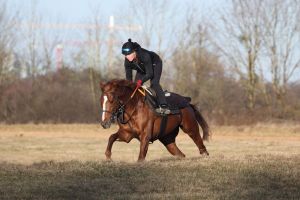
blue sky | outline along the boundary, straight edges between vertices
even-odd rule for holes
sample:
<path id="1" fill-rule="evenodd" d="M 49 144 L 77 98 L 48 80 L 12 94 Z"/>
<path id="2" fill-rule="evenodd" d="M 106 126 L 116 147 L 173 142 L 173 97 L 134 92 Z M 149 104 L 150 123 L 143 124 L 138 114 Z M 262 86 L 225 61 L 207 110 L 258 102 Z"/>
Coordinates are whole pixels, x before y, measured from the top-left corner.
<path id="1" fill-rule="evenodd" d="M 36 3 L 38 13 L 41 13 L 43 18 L 47 19 L 56 20 L 58 19 L 63 22 L 72 22 L 77 23 L 84 22 L 87 18 L 91 16 L 91 12 L 95 7 L 100 6 L 102 7 L 103 15 L 109 17 L 109 15 L 115 15 L 119 14 L 121 8 L 125 6 L 130 3 L 130 0 L 10 0 L 6 2 L 15 8 L 20 9 L 22 13 L 28 13 L 30 9 L 32 2 Z M 201 7 L 204 12 L 215 8 L 221 6 L 226 1 L 222 0 L 208 0 L 210 1 L 202 0 L 168 0 L 167 2 L 171 5 L 176 5 L 181 6 L 187 3 L 192 3 L 196 7 Z"/>
<path id="2" fill-rule="evenodd" d="M 122 24 L 122 19 L 120 19 L 120 14 L 125 14 L 121 12 L 128 12 L 127 6 L 132 0 L 9 0 L 3 1 L 10 5 L 12 10 L 20 10 L 21 14 L 20 15 L 22 20 L 26 22 L 30 18 L 28 18 L 31 8 L 32 2 L 37 5 L 36 10 L 38 15 L 41 15 L 43 23 L 75 23 L 85 23 L 91 20 L 93 16 L 92 10 L 99 7 L 102 12 L 101 15 L 103 18 L 104 23 L 108 24 L 110 15 L 115 15 L 115 24 Z M 185 4 L 192 4 L 194 8 L 199 8 L 199 15 L 204 15 L 210 21 L 216 23 L 221 22 L 217 20 L 218 14 L 218 10 L 224 8 L 226 9 L 228 0 L 167 0 L 167 3 L 170 4 L 170 10 L 173 7 L 181 9 Z M 75 33 L 76 31 L 71 30 L 71 32 L 65 31 L 63 33 L 59 33 L 65 38 L 70 40 L 75 39 L 83 39 Z M 134 13 L 130 13 L 129 16 L 134 15 Z M 174 21 L 174 16 L 170 20 Z M 179 15 L 184 13 L 178 13 Z M 180 26 L 182 24 L 177 24 Z"/>
<path id="3" fill-rule="evenodd" d="M 37 16 L 41 16 L 41 23 L 44 24 L 54 23 L 69 24 L 77 24 L 90 23 L 94 16 L 95 16 L 93 12 L 97 7 L 101 12 L 101 22 L 105 25 L 109 25 L 109 18 L 112 14 L 115 18 L 115 25 L 129 25 L 127 20 L 123 20 L 122 16 L 127 16 L 124 12 L 128 12 L 132 0 L 11 0 L 7 1 L 3 0 L 9 5 L 13 11 L 18 10 L 20 11 L 20 21 L 25 24 L 30 21 L 31 10 L 35 10 Z M 178 11 L 176 15 L 169 18 L 170 22 L 177 24 L 178 27 L 184 27 L 184 24 L 179 24 L 183 22 L 176 22 L 176 17 L 185 16 L 184 9 L 181 9 L 187 4 L 200 9 L 200 13 L 197 17 L 205 13 L 210 12 L 223 4 L 221 3 L 227 0 L 166 0 L 169 10 L 174 11 L 174 10 Z M 58 35 L 60 41 L 65 44 L 74 41 L 79 41 L 83 42 L 86 41 L 86 32 L 81 29 L 42 29 L 46 32 L 47 38 L 53 38 Z M 116 47 L 118 47 L 126 39 L 130 37 L 137 40 L 138 36 L 129 31 L 118 31 L 118 38 L 115 38 L 117 42 Z M 64 45 L 64 52 L 74 49 L 72 45 Z M 127 14 L 130 17 L 135 17 L 133 12 Z M 153 45 L 151 50 L 157 50 L 157 46 Z M 130 23 L 140 25 L 130 19 Z M 176 37 L 174 33 L 172 37 Z M 144 41 L 138 41 L 141 43 Z M 162 2 L 158 0 L 157 2 Z"/>
<path id="4" fill-rule="evenodd" d="M 128 25 L 128 21 L 124 21 L 122 17 L 126 14 L 121 12 L 128 12 L 128 8 L 133 0 L 10 0 L 6 2 L 13 7 L 11 9 L 20 10 L 20 19 L 23 23 L 30 22 L 30 14 L 32 9 L 34 8 L 38 16 L 41 16 L 41 22 L 45 24 L 50 23 L 75 24 L 89 23 L 94 17 L 93 11 L 97 8 L 99 8 L 101 12 L 101 23 L 105 25 L 109 25 L 109 18 L 112 14 L 115 18 L 115 25 Z M 213 11 L 223 6 L 226 0 L 166 0 L 170 10 L 174 9 L 178 9 L 178 17 L 184 15 L 182 7 L 188 4 L 199 9 L 199 16 L 205 13 L 218 13 Z M 78 40 L 82 39 L 80 30 L 66 30 L 55 30 L 63 40 Z M 179 27 L 184 26 L 181 22 L 175 22 L 177 16 L 172 16 L 169 21 L 177 23 Z M 123 34 L 125 34 L 123 39 L 131 36 L 126 36 L 133 33 L 124 32 Z M 129 13 L 128 17 L 134 16 L 134 13 Z M 135 25 L 140 25 L 135 22 L 131 22 Z M 50 36 L 50 31 L 46 33 Z M 36 4 L 36 7 L 31 6 Z"/>
<path id="5" fill-rule="evenodd" d="M 65 24 L 72 23 L 87 23 L 94 17 L 93 12 L 96 8 L 100 8 L 103 23 L 108 24 L 109 22 L 109 18 L 112 14 L 115 18 L 115 24 L 122 24 L 122 20 L 120 17 L 127 13 L 121 13 L 120 11 L 128 12 L 128 4 L 130 4 L 131 0 L 10 0 L 5 2 L 11 6 L 12 10 L 20 10 L 21 21 L 26 22 L 30 21 L 30 14 L 33 9 L 32 5 L 36 5 L 35 9 L 38 16 L 41 16 L 42 23 L 61 23 Z M 208 1 L 204 0 L 167 0 L 167 2 L 170 6 L 170 9 L 174 8 L 180 8 L 186 4 L 191 4 L 195 7 L 199 7 L 201 11 L 205 12 L 209 12 L 216 7 L 218 1 L 218 5 L 225 0 L 212 0 Z M 178 13 L 179 16 L 184 13 Z M 130 13 L 130 15 L 134 15 L 134 13 Z M 171 19 L 174 23 L 174 18 Z"/>
<path id="6" fill-rule="evenodd" d="M 7 2 L 14 8 L 21 10 L 21 13 L 27 15 L 30 11 L 32 3 L 36 4 L 37 12 L 42 15 L 43 18 L 47 20 L 59 20 L 66 23 L 67 22 L 79 23 L 83 21 L 90 16 L 91 10 L 99 5 L 103 5 L 101 6 L 106 8 L 101 10 L 106 11 L 105 15 L 108 15 L 116 13 L 116 7 L 122 5 L 124 1 L 116 0 L 106 0 L 102 1 L 98 0 L 11 0 Z"/>

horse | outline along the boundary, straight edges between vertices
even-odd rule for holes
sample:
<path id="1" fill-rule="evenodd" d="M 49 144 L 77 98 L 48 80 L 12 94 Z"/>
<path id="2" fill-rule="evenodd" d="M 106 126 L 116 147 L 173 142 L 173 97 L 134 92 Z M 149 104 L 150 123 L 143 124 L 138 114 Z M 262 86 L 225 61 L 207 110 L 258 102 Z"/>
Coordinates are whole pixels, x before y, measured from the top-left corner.
<path id="1" fill-rule="evenodd" d="M 207 123 L 194 104 L 188 103 L 187 107 L 180 109 L 180 114 L 168 115 L 167 118 L 167 122 L 162 134 L 161 133 L 161 125 L 163 117 L 154 112 L 149 103 L 145 100 L 145 96 L 140 92 L 136 92 L 137 88 L 135 83 L 125 80 L 116 79 L 106 82 L 100 82 L 100 86 L 102 93 L 100 99 L 100 104 L 102 105 L 101 114 L 101 119 L 100 123 L 104 129 L 110 128 L 112 123 L 117 122 L 119 127 L 116 133 L 110 135 L 105 153 L 107 160 L 111 160 L 113 142 L 120 141 L 128 143 L 134 138 L 138 139 L 140 142 L 140 149 L 138 159 L 138 161 L 143 161 L 145 160 L 149 144 L 152 141 L 158 140 L 163 143 L 167 150 L 174 156 L 182 158 L 186 156 L 176 145 L 175 139 L 179 132 L 179 128 L 191 138 L 198 148 L 200 153 L 208 156 L 209 154 L 203 143 L 204 140 L 208 140 L 210 132 L 209 127 Z M 201 137 L 198 124 L 200 125 L 203 131 L 203 139 Z"/>

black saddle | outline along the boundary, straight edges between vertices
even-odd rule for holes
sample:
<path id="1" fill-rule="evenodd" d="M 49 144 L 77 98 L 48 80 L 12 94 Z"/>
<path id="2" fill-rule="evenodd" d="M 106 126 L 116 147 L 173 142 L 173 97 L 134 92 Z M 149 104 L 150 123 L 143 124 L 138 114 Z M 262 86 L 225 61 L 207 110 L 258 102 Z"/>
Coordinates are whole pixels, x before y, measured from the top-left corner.
<path id="1" fill-rule="evenodd" d="M 190 105 L 191 99 L 190 97 L 185 97 L 173 92 L 164 91 L 167 103 L 171 112 L 170 114 L 181 114 L 180 109 L 182 109 Z M 161 113 L 158 113 L 154 110 L 159 107 L 159 104 L 155 93 L 151 88 L 147 88 L 146 90 L 145 88 L 145 96 L 146 100 L 148 103 L 156 113 L 161 115 Z"/>

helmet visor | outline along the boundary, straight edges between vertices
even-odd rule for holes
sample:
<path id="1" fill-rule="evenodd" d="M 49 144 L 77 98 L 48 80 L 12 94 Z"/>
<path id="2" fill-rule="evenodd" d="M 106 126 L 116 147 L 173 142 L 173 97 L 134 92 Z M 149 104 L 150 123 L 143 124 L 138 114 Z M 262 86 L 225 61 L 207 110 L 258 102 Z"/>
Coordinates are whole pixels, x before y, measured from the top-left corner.
<path id="1" fill-rule="evenodd" d="M 132 53 L 134 51 L 130 48 L 122 48 L 122 54 L 124 55 L 128 55 Z"/>

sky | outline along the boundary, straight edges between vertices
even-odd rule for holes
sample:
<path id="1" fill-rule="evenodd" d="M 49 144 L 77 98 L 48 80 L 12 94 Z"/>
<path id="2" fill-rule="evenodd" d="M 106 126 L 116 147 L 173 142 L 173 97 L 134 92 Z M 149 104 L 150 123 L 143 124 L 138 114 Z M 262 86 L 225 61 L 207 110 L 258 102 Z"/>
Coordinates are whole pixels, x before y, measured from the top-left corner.
<path id="1" fill-rule="evenodd" d="M 119 12 L 124 8 L 123 12 L 128 12 L 127 6 L 133 1 L 131 0 L 10 0 L 5 2 L 11 6 L 12 10 L 20 10 L 21 21 L 25 23 L 29 22 L 31 11 L 35 9 L 38 16 L 40 16 L 43 23 L 51 23 L 74 24 L 81 24 L 88 23 L 95 16 L 93 12 L 96 8 L 100 8 L 102 20 L 104 24 L 108 25 L 109 23 L 110 16 L 114 16 L 114 21 L 115 25 L 123 25 L 121 21 L 125 21 L 120 17 L 126 15 L 126 13 Z M 196 7 L 199 7 L 202 13 L 210 12 L 218 7 L 222 6 L 226 0 L 165 0 L 170 6 L 170 8 L 174 7 L 179 9 L 186 4 L 191 4 Z M 74 30 L 71 34 L 74 37 L 79 37 L 74 34 Z M 129 13 L 129 17 L 135 14 L 133 13 Z M 178 12 L 178 16 L 182 15 L 183 13 Z M 170 20 L 174 21 L 174 16 Z M 63 31 L 59 34 L 65 34 L 67 33 L 62 33 Z M 36 4 L 36 7 L 32 6 Z"/>
<path id="2" fill-rule="evenodd" d="M 31 11 L 36 9 L 36 15 L 41 17 L 42 24 L 52 23 L 67 24 L 88 24 L 94 17 L 93 11 L 97 8 L 101 11 L 102 23 L 108 27 L 110 16 L 114 16 L 114 25 L 128 25 L 128 20 L 126 23 L 121 16 L 127 15 L 119 11 L 128 12 L 128 7 L 132 0 L 10 0 L 6 1 L 13 9 L 20 10 L 21 23 L 25 24 L 30 22 Z M 226 0 L 165 0 L 171 9 L 178 9 L 178 13 L 170 19 L 174 22 L 176 17 L 184 15 L 181 8 L 187 4 L 191 4 L 195 7 L 200 8 L 201 14 L 208 13 L 215 9 L 223 5 Z M 86 36 L 81 35 L 85 32 L 81 30 L 67 29 L 53 29 L 51 30 L 46 30 L 48 36 L 53 32 L 59 35 L 62 40 L 77 40 L 85 40 Z M 123 34 L 122 42 L 126 38 L 130 37 L 131 32 L 126 32 L 122 30 L 118 30 L 118 34 Z M 129 13 L 129 17 L 134 16 L 134 13 Z M 140 25 L 133 22 L 131 22 L 135 25 Z M 182 26 L 180 21 L 178 26 Z"/>
<path id="3" fill-rule="evenodd" d="M 127 21 L 120 17 L 127 14 L 122 12 L 128 12 L 128 8 L 133 0 L 11 0 L 7 1 L 3 0 L 5 2 L 11 7 L 12 11 L 19 10 L 20 12 L 20 24 L 27 24 L 30 20 L 32 10 L 36 11 L 36 15 L 40 17 L 42 24 L 90 24 L 90 22 L 93 18 L 95 16 L 93 12 L 97 7 L 101 12 L 101 23 L 108 27 L 110 16 L 114 16 L 114 25 L 127 25 L 130 23 L 136 24 L 132 20 L 125 22 Z M 52 33 L 54 39 L 59 34 L 59 44 L 61 43 L 63 47 L 64 55 L 70 55 L 70 52 L 79 50 L 80 45 L 85 43 L 87 40 L 86 31 L 82 29 L 48 29 L 44 29 L 48 39 L 52 37 Z M 175 9 L 179 12 L 170 18 L 172 22 L 176 21 L 176 17 L 181 16 L 185 16 L 185 14 L 181 8 L 187 4 L 191 4 L 195 7 L 200 8 L 202 14 L 210 11 L 221 5 L 225 0 L 166 0 L 169 10 Z M 139 39 L 131 31 L 117 30 L 119 38 L 115 38 L 116 43 L 116 47 L 120 46 L 127 38 Z M 154 45 L 148 48 L 153 51 L 157 50 L 157 46 Z M 135 13 L 128 13 L 129 17 L 133 17 Z M 137 41 L 142 45 L 143 45 L 143 41 Z M 150 0 L 141 0 L 141 2 L 146 1 L 152 1 Z M 177 24 L 181 26 L 182 21 Z M 23 48 L 21 44 L 20 49 Z"/>
<path id="4" fill-rule="evenodd" d="M 91 11 L 96 7 L 100 6 L 105 9 L 100 10 L 104 11 L 103 15 L 108 17 L 111 15 L 116 15 L 120 13 L 120 8 L 127 5 L 132 1 L 128 0 L 8 0 L 9 4 L 16 8 L 20 8 L 21 12 L 29 12 L 32 2 L 36 3 L 38 12 L 41 13 L 43 18 L 58 18 L 62 21 L 66 22 L 79 23 L 84 21 L 91 15 Z M 203 11 L 215 8 L 224 4 L 225 0 L 208 0 L 210 1 L 202 0 L 167 0 L 168 4 L 170 1 L 170 5 L 176 5 L 181 6 L 186 3 L 193 3 L 195 6 L 204 8 Z"/>
<path id="5" fill-rule="evenodd" d="M 113 14 L 117 12 L 115 8 L 119 5 L 123 4 L 124 1 L 116 0 L 103 0 L 105 1 L 97 0 L 9 0 L 10 4 L 14 5 L 17 9 L 20 8 L 21 12 L 28 13 L 31 8 L 32 2 L 37 5 L 37 9 L 38 13 L 41 13 L 43 18 L 52 18 L 50 19 L 57 18 L 61 20 L 61 21 L 68 22 L 78 23 L 84 21 L 84 19 L 90 16 L 91 10 L 99 5 L 104 6 L 106 11 L 105 15 Z"/>
<path id="6" fill-rule="evenodd" d="M 122 24 L 122 19 L 120 19 L 120 14 L 127 14 L 121 11 L 128 12 L 127 6 L 133 0 L 11 0 L 7 1 L 3 0 L 10 5 L 12 9 L 20 10 L 22 18 L 20 19 L 24 22 L 27 22 L 29 14 L 33 4 L 37 5 L 36 6 L 37 15 L 41 15 L 43 23 L 55 23 L 57 22 L 65 24 L 79 24 L 86 23 L 92 19 L 93 15 L 92 11 L 96 8 L 99 7 L 101 11 L 101 16 L 103 17 L 104 23 L 109 24 L 109 18 L 112 14 L 115 18 L 115 25 Z M 217 18 L 218 10 L 225 9 L 228 4 L 228 0 L 166 0 L 170 7 L 180 8 L 186 4 L 191 4 L 195 7 L 199 8 L 199 15 L 203 15 L 207 17 L 209 21 L 213 21 L 215 23 L 219 22 L 213 17 Z M 75 40 L 83 40 L 79 36 L 75 34 L 76 30 L 69 30 L 59 34 L 64 34 L 64 39 Z M 129 17 L 135 14 L 133 13 L 129 13 Z M 178 15 L 183 14 L 183 13 L 178 12 Z M 174 21 L 174 16 L 170 20 Z M 215 16 L 210 16 L 211 13 Z M 128 37 L 124 37 L 123 39 Z"/>

